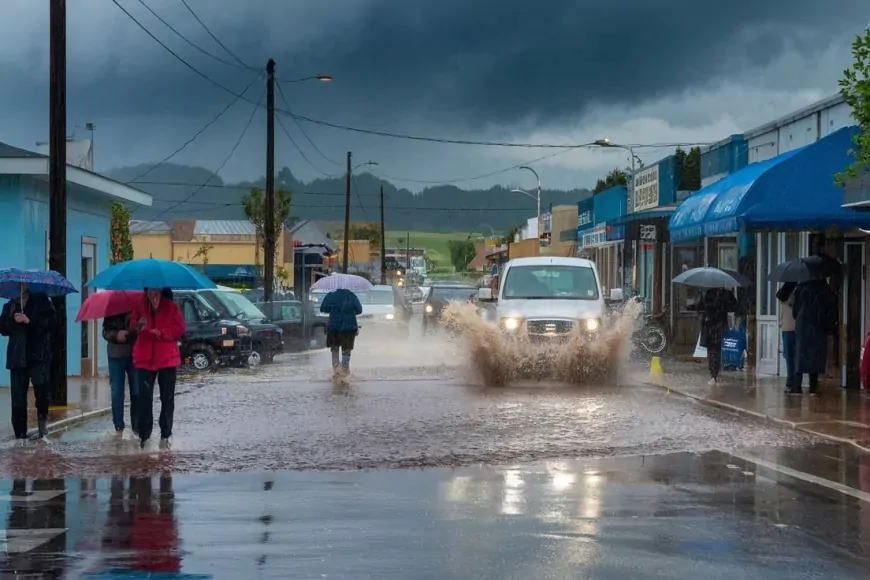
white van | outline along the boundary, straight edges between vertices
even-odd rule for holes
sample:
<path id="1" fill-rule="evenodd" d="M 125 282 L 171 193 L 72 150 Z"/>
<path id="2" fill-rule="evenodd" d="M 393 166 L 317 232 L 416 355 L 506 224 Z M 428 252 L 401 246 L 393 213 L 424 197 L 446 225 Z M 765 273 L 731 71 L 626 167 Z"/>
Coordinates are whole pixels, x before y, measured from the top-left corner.
<path id="1" fill-rule="evenodd" d="M 594 262 L 585 259 L 560 257 L 532 257 L 510 260 L 501 272 L 498 296 L 493 296 L 490 288 L 479 288 L 478 298 L 488 311 L 488 318 L 499 324 L 504 331 L 514 333 L 524 333 L 531 339 L 544 340 L 566 338 L 580 325 L 579 331 L 586 333 L 597 333 L 605 313 L 605 305 L 597 269 Z"/>

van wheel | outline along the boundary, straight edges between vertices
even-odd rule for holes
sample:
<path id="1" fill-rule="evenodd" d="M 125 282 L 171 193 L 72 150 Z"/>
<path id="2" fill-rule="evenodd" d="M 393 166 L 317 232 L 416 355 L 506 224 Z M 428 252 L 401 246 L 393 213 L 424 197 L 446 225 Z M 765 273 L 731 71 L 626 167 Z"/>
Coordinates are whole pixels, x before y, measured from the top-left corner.
<path id="1" fill-rule="evenodd" d="M 217 357 L 213 348 L 208 345 L 198 345 L 191 350 L 190 359 L 190 365 L 196 372 L 205 372 L 214 370 Z"/>

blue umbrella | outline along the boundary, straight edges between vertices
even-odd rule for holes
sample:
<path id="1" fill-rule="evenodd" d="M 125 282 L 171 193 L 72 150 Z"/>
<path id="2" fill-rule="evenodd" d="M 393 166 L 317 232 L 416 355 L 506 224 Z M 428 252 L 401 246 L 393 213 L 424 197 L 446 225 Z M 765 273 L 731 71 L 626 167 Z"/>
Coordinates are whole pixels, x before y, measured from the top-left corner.
<path id="1" fill-rule="evenodd" d="M 44 293 L 50 296 L 60 296 L 78 292 L 71 282 L 54 270 L 47 270 L 12 268 L 2 268 L 0 272 L 0 297 L 8 299 L 19 298 L 22 285 L 26 284 L 30 293 Z"/>
<path id="2" fill-rule="evenodd" d="M 182 290 L 213 289 L 217 287 L 213 282 L 191 267 L 187 265 L 172 261 L 148 258 L 119 263 L 101 272 L 86 285 L 90 287 L 111 290 L 141 290 L 145 288 L 168 288 Z"/>

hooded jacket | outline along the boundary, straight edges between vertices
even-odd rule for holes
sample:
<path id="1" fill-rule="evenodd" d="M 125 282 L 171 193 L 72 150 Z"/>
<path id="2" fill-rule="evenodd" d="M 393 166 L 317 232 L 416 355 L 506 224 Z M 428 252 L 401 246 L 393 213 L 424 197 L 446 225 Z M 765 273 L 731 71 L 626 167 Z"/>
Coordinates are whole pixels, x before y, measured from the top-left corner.
<path id="1" fill-rule="evenodd" d="M 19 299 L 11 300 L 4 305 L 0 317 L 0 335 L 9 337 L 6 356 L 6 369 L 14 369 L 32 367 L 36 365 L 48 366 L 51 362 L 52 344 L 52 337 L 56 322 L 56 314 L 51 300 L 44 294 L 35 293 L 30 295 L 25 304 L 23 312 L 30 320 L 28 324 L 19 323 L 14 320 L 14 314 L 22 312 Z"/>
<path id="2" fill-rule="evenodd" d="M 132 312 L 130 320 L 130 331 L 137 331 L 137 337 L 133 349 L 133 361 L 136 368 L 153 371 L 180 366 L 181 362 L 180 350 L 178 343 L 184 335 L 186 327 L 182 314 L 178 306 L 171 298 L 167 298 L 165 292 L 156 311 L 149 303 L 146 291 L 146 296 L 141 304 Z M 145 323 L 142 328 L 138 329 L 139 319 L 144 319 Z M 155 329 L 160 330 L 160 337 L 156 336 L 151 332 Z"/>
<path id="3" fill-rule="evenodd" d="M 356 317 L 362 313 L 362 307 L 358 298 L 353 292 L 343 289 L 339 289 L 326 295 L 320 305 L 320 311 L 329 314 L 327 325 L 327 332 L 358 332 L 358 325 Z"/>

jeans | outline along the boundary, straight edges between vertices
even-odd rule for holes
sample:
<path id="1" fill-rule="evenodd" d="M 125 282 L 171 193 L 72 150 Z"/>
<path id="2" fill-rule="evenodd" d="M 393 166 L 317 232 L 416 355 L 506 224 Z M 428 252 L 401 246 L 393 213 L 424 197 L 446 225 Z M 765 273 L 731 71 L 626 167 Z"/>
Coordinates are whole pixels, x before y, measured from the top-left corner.
<path id="1" fill-rule="evenodd" d="M 155 381 L 159 386 L 161 408 L 158 421 L 161 433 L 161 438 L 169 438 L 172 434 L 175 390 L 177 370 L 174 366 L 154 371 L 143 369 L 137 369 L 139 380 L 139 437 L 143 442 L 150 438 L 153 430 L 153 404 Z"/>
<path id="2" fill-rule="evenodd" d="M 120 431 L 125 428 L 124 416 L 125 394 L 125 380 L 129 384 L 130 400 L 130 425 L 133 432 L 138 432 L 138 406 L 139 394 L 137 373 L 133 365 L 132 356 L 127 357 L 109 357 L 109 377 L 111 393 L 111 402 L 113 423 L 116 430 Z"/>
<path id="3" fill-rule="evenodd" d="M 796 364 L 796 335 L 795 331 L 782 331 L 783 350 L 783 354 L 786 364 L 786 386 L 789 391 L 796 392 L 801 392 L 803 374 L 795 372 Z"/>
<path id="4" fill-rule="evenodd" d="M 11 420 L 15 437 L 20 439 L 27 438 L 27 395 L 31 380 L 31 373 L 29 368 L 17 368 L 10 371 Z M 49 382 L 44 384 L 34 385 L 34 392 L 38 420 L 46 420 L 48 415 L 51 394 Z"/>

